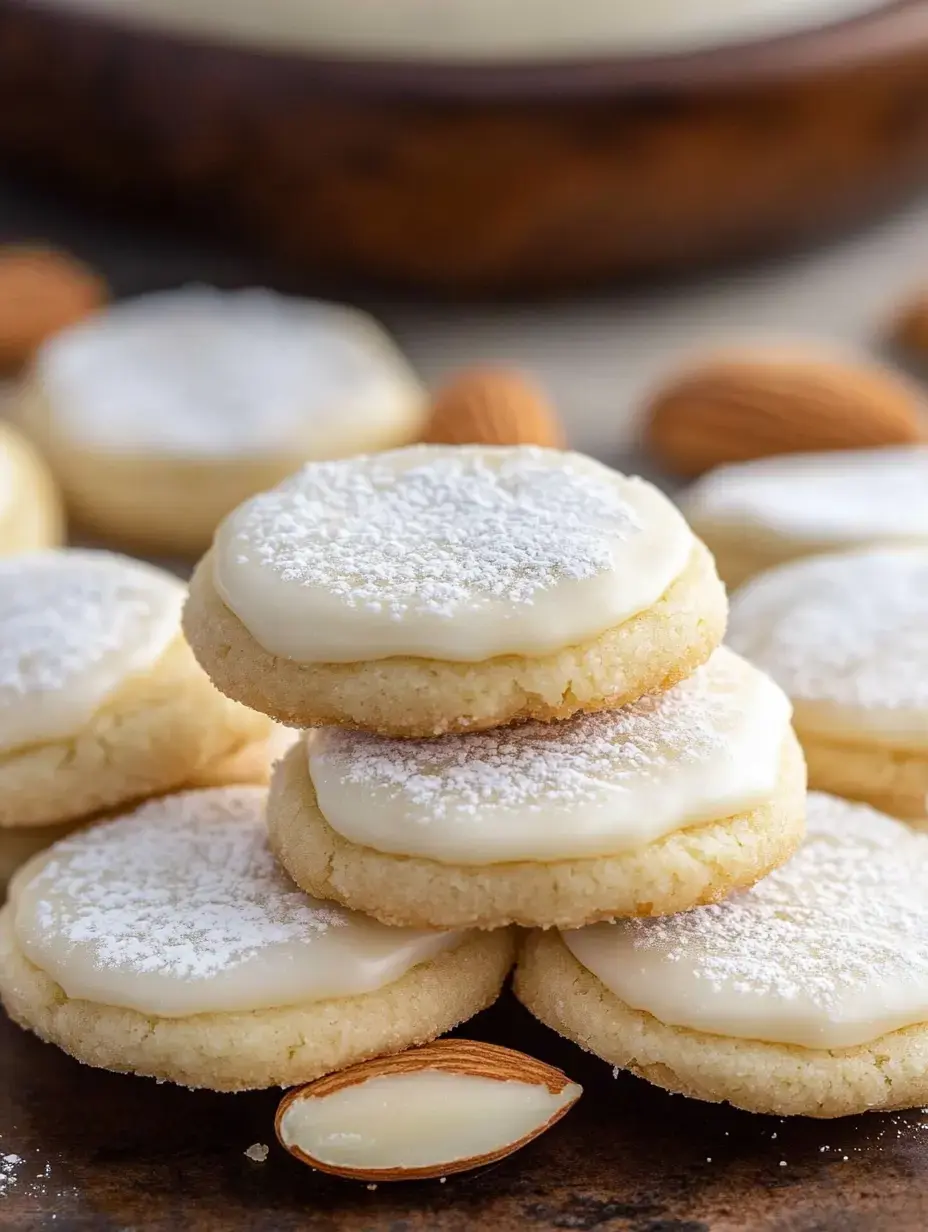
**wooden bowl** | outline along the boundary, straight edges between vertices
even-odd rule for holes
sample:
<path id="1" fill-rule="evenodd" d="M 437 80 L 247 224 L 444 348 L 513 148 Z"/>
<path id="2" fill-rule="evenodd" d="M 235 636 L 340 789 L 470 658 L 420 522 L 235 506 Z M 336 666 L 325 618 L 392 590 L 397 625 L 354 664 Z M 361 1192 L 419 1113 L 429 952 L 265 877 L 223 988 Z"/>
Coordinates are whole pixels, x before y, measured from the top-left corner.
<path id="1" fill-rule="evenodd" d="M 425 65 L 326 61 L 176 39 L 18 0 L 0 0 L 0 153 L 9 164 L 119 204 L 176 214 L 261 252 L 297 280 L 363 279 L 459 294 L 513 293 L 574 287 L 769 252 L 856 221 L 898 199 L 928 176 L 928 0 L 908 0 L 824 29 L 744 46 L 684 55 L 550 65 Z"/>

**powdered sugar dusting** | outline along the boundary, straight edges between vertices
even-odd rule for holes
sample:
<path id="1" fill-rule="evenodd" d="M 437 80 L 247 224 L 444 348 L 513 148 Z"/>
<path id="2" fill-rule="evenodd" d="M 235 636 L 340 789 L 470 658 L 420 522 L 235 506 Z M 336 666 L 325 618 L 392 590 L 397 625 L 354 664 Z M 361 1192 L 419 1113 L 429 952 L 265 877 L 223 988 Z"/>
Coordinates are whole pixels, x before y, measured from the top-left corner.
<path id="1" fill-rule="evenodd" d="M 928 549 L 869 550 L 838 556 L 812 558 L 766 573 L 736 594 L 732 603 L 728 639 L 731 646 L 773 676 L 792 699 L 866 709 L 928 712 Z"/>
<path id="2" fill-rule="evenodd" d="M 669 963 L 690 963 L 697 978 L 717 990 L 752 995 L 770 995 L 787 1002 L 806 997 L 827 1014 L 839 1011 L 850 990 L 866 990 L 879 980 L 928 982 L 928 840 L 870 809 L 816 793 L 809 794 L 808 838 L 793 859 L 749 890 L 736 893 L 723 902 L 662 918 L 626 922 L 637 951 L 659 950 Z"/>
<path id="3" fill-rule="evenodd" d="M 343 439 L 353 420 L 368 424 L 390 423 L 415 405 L 419 389 L 401 357 L 369 317 L 338 305 L 286 297 L 261 288 L 226 293 L 209 287 L 192 286 L 127 300 L 56 336 L 42 348 L 39 358 L 40 375 L 50 393 L 57 429 L 64 439 L 118 453 L 156 452 L 168 456 L 246 456 L 259 452 L 317 448 L 323 457 L 331 440 Z"/>
<path id="4" fill-rule="evenodd" d="M 491 598 L 529 605 L 538 593 L 556 587 L 561 581 L 589 579 L 610 569 L 614 545 L 642 530 L 613 473 L 575 456 L 528 448 L 516 450 L 432 450 L 422 448 L 397 454 L 309 465 L 278 489 L 253 499 L 235 517 L 235 545 L 240 565 L 255 561 L 289 583 L 324 589 L 348 607 L 386 614 L 397 620 L 410 613 L 424 612 L 450 618 L 466 612 L 469 605 Z"/>
<path id="5" fill-rule="evenodd" d="M 0 561 L 0 746 L 69 734 L 68 727 L 83 720 L 127 674 L 151 663 L 177 634 L 185 587 L 175 578 L 150 566 L 105 552 L 68 550 L 33 553 Z"/>
<path id="6" fill-rule="evenodd" d="M 289 942 L 305 942 L 345 922 L 346 913 L 305 896 L 280 870 L 268 847 L 263 817 L 265 793 L 261 788 L 227 788 L 181 794 L 147 803 L 131 815 L 74 835 L 57 845 L 47 863 L 28 884 L 38 928 L 71 946 L 91 946 L 94 966 L 169 976 L 188 981 L 206 980 L 250 960 L 264 949 Z"/>
<path id="7" fill-rule="evenodd" d="M 428 819 L 439 821 L 452 813 L 458 820 L 475 816 L 489 804 L 539 812 L 555 804 L 580 805 L 598 799 L 605 779 L 621 787 L 623 779 L 658 778 L 670 767 L 706 762 L 725 745 L 728 727 L 743 706 L 743 688 L 747 667 L 733 656 L 723 651 L 688 679 L 662 694 L 649 695 L 619 710 L 580 715 L 558 724 L 534 723 L 465 735 L 450 735 L 423 741 L 392 740 L 367 733 L 327 729 L 317 734 L 311 746 L 311 764 L 352 783 L 389 790 L 394 797 L 402 795 Z"/>

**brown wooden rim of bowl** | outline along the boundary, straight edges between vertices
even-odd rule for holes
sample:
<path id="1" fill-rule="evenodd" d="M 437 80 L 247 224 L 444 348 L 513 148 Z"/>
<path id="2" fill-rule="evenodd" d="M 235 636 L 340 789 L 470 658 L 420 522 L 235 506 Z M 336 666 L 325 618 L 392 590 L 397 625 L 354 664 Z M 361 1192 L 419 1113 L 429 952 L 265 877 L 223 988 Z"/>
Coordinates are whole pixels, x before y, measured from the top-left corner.
<path id="1" fill-rule="evenodd" d="M 928 46 L 928 0 L 894 0 L 873 11 L 812 29 L 761 40 L 693 52 L 596 60 L 490 64 L 325 58 L 208 40 L 58 8 L 51 0 L 0 0 L 0 22 L 5 13 L 82 29 L 86 36 L 94 30 L 135 42 L 144 41 L 194 53 L 223 53 L 255 66 L 256 61 L 272 64 L 274 73 L 293 72 L 322 92 L 348 97 L 490 102 L 599 98 L 695 88 L 720 89 L 795 78 L 818 72 L 840 71 L 920 52 Z"/>

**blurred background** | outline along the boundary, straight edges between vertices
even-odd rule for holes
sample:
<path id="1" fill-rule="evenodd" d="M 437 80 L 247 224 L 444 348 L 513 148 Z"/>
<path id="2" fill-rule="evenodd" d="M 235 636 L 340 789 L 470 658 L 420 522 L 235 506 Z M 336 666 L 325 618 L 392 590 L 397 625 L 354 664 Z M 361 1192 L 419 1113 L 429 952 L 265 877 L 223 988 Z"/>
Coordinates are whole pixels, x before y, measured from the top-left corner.
<path id="1" fill-rule="evenodd" d="M 120 297 L 197 280 L 228 287 L 258 284 L 362 305 L 384 322 L 428 385 L 474 360 L 514 363 L 529 369 L 547 386 L 576 448 L 652 470 L 654 462 L 636 452 L 638 424 L 647 395 L 683 357 L 742 340 L 825 339 L 874 353 L 898 300 L 927 277 L 928 199 L 928 2 L 903 0 L 443 0 L 0 0 L 0 240 L 50 242 L 82 257 Z"/>

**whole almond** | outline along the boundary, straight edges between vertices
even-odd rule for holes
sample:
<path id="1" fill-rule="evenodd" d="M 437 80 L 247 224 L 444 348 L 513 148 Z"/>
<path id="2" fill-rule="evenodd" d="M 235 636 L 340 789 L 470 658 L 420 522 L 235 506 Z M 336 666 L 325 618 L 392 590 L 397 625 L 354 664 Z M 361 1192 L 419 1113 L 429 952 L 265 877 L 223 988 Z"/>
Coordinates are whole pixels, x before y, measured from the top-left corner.
<path id="1" fill-rule="evenodd" d="M 104 303 L 107 298 L 107 289 L 102 279 L 76 258 L 48 247 L 12 245 L 0 248 L 0 372 L 15 373 L 28 364 L 43 341 L 65 328 L 81 320 Z"/>
<path id="2" fill-rule="evenodd" d="M 542 389 L 533 379 L 517 369 L 482 367 L 466 370 L 456 375 L 435 394 L 422 440 L 428 443 L 455 445 L 479 444 L 496 445 L 530 444 L 557 448 L 564 444 L 564 432 L 556 412 Z"/>
<path id="3" fill-rule="evenodd" d="M 274 1124 L 278 1139 L 294 1157 L 316 1169 L 349 1179 L 378 1182 L 436 1178 L 480 1167 L 511 1154 L 546 1131 L 570 1109 L 583 1091 L 559 1070 L 515 1050 L 476 1041 L 447 1039 L 416 1049 L 362 1063 L 290 1091 L 281 1101 Z M 411 1079 L 441 1075 L 438 1085 L 425 1087 L 433 1103 L 424 1109 L 417 1105 Z M 350 1091 L 351 1107 L 341 1106 L 323 1108 L 326 1100 Z M 363 1089 L 367 1083 L 375 1083 L 370 1104 L 364 1105 Z M 321 1145 L 306 1149 L 314 1133 Z M 455 1134 L 469 1142 L 463 1152 Z M 466 1079 L 481 1080 L 468 1088 Z M 328 1158 L 319 1156 L 328 1148 Z"/>
<path id="4" fill-rule="evenodd" d="M 906 382 L 884 368 L 817 357 L 800 357 L 754 352 L 716 359 L 692 366 L 657 393 L 646 410 L 644 439 L 657 460 L 670 471 L 685 476 L 696 476 L 716 466 L 778 454 L 866 448 L 911 443 L 923 438 L 922 404 L 918 393 Z"/>

